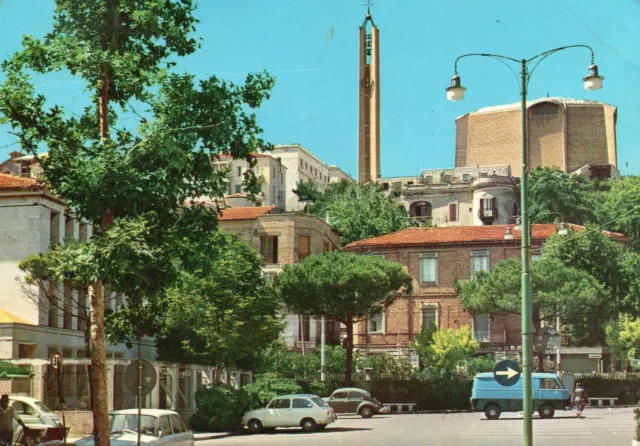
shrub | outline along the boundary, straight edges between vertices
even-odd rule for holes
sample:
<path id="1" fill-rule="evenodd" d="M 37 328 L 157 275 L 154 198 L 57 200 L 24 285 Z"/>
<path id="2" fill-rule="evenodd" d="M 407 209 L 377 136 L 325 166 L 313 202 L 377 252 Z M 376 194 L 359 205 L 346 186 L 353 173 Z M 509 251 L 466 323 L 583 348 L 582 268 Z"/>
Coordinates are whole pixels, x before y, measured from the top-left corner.
<path id="1" fill-rule="evenodd" d="M 363 360 L 361 366 L 363 368 L 372 368 L 373 376 L 381 378 L 404 379 L 410 378 L 415 376 L 416 372 L 408 358 L 403 357 L 397 358 L 388 354 L 379 355 L 371 356 Z"/>
<path id="2" fill-rule="evenodd" d="M 257 375 L 254 383 L 244 386 L 243 389 L 246 393 L 249 401 L 249 405 L 251 409 L 261 408 L 265 407 L 270 400 L 279 395 L 301 393 L 301 387 L 294 379 L 279 378 L 272 374 L 263 374 Z"/>
<path id="3" fill-rule="evenodd" d="M 222 385 L 213 387 L 203 388 L 196 392 L 196 400 L 197 408 L 195 413 L 191 418 L 190 422 L 193 429 L 197 431 L 206 431 L 221 432 L 234 431 L 241 428 L 241 420 L 244 413 L 249 407 L 248 398 L 243 390 L 237 390 L 230 386 Z"/>
<path id="4" fill-rule="evenodd" d="M 640 397 L 640 382 L 637 378 L 617 379 L 612 379 L 598 375 L 591 377 L 582 377 L 578 380 L 582 382 L 589 395 L 593 397 L 601 396 L 618 398 L 617 404 L 624 405 L 632 405 L 636 403 Z"/>
<path id="5" fill-rule="evenodd" d="M 467 375 L 471 377 L 483 372 L 489 372 L 494 370 L 496 364 L 496 360 L 489 355 L 484 356 L 472 358 L 466 363 L 468 364 L 467 371 Z"/>

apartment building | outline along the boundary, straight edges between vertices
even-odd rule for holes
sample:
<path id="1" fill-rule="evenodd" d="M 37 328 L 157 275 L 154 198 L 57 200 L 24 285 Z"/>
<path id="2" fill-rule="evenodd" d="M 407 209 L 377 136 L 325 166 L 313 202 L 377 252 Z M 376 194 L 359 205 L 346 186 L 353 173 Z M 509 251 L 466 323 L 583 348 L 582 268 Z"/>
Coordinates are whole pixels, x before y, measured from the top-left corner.
<path id="1" fill-rule="evenodd" d="M 329 250 L 340 249 L 340 234 L 323 220 L 313 215 L 298 213 L 275 213 L 276 207 L 264 207 L 230 208 L 223 209 L 219 222 L 222 229 L 235 235 L 261 253 L 265 261 L 263 272 L 265 281 L 269 282 L 282 271 L 285 265 L 298 262 L 312 254 L 320 254 Z M 286 326 L 283 333 L 283 338 L 289 348 L 301 349 L 304 342 L 305 348 L 312 348 L 319 344 L 321 327 L 320 319 L 296 314 L 285 314 Z M 326 324 L 326 344 L 338 344 L 340 332 L 339 324 L 329 320 Z"/>
<path id="2" fill-rule="evenodd" d="M 512 178 L 510 166 L 506 165 L 493 166 L 461 167 L 446 169 L 423 170 L 417 177 L 391 177 L 381 179 L 381 187 L 395 201 L 405 207 L 411 218 L 439 227 L 452 226 L 487 225 L 514 223 L 519 209 L 519 190 Z"/>
<path id="3" fill-rule="evenodd" d="M 402 231 L 349 244 L 344 249 L 364 255 L 379 255 L 390 261 L 401 263 L 413 277 L 413 294 L 400 296 L 383 311 L 354 326 L 354 345 L 368 354 L 392 353 L 407 357 L 417 366 L 418 358 L 409 346 L 411 340 L 431 323 L 440 328 L 459 328 L 464 325 L 470 326 L 475 338 L 480 344 L 480 354 L 492 354 L 496 359 L 519 358 L 521 353 L 521 322 L 519 314 L 472 315 L 463 306 L 457 295 L 456 281 L 472 279 L 479 271 L 488 271 L 505 258 L 518 258 L 521 253 L 521 232 L 508 225 L 429 228 L 409 228 Z M 562 366 L 565 371 L 603 370 L 606 366 L 602 361 L 608 361 L 608 350 L 604 347 L 587 348 L 562 348 Z M 559 229 L 559 224 L 538 224 L 532 226 L 531 243 L 534 262 L 538 258 L 544 241 Z M 608 233 L 611 237 L 624 243 L 625 238 L 622 234 Z M 584 230 L 581 226 L 569 225 L 576 231 Z"/>

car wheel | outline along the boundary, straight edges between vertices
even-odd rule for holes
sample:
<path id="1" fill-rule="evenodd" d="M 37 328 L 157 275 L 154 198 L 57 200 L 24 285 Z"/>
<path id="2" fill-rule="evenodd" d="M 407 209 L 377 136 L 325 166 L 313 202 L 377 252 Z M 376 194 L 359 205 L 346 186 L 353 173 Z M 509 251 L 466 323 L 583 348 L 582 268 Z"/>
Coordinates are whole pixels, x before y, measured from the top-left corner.
<path id="1" fill-rule="evenodd" d="M 306 418 L 301 421 L 301 426 L 303 430 L 307 432 L 311 432 L 315 430 L 317 426 L 316 422 L 312 419 L 310 418 Z"/>
<path id="2" fill-rule="evenodd" d="M 251 433 L 254 434 L 260 433 L 263 429 L 263 424 L 259 421 L 261 420 L 253 419 L 248 422 L 248 428 Z"/>
<path id="3" fill-rule="evenodd" d="M 541 406 L 540 407 L 538 411 L 538 412 L 541 418 L 546 419 L 554 418 L 553 417 L 555 412 L 554 408 L 551 405 L 545 404 Z"/>
<path id="4" fill-rule="evenodd" d="M 322 430 L 326 428 L 328 426 L 325 424 L 323 425 L 317 425 L 317 428 L 318 430 Z"/>
<path id="5" fill-rule="evenodd" d="M 484 411 L 487 418 L 487 419 L 494 420 L 498 419 L 501 413 L 499 406 L 496 404 L 490 404 L 486 406 Z"/>
<path id="6" fill-rule="evenodd" d="M 374 412 L 372 408 L 368 406 L 361 407 L 360 414 L 362 418 L 370 418 L 373 416 Z"/>

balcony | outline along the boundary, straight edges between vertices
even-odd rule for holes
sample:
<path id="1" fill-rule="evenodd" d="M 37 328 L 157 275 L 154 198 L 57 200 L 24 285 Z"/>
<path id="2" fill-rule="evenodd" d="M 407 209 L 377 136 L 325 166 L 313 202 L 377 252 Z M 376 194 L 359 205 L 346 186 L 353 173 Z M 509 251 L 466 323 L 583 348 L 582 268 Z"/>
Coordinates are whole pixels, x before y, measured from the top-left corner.
<path id="1" fill-rule="evenodd" d="M 478 216 L 484 225 L 489 225 L 493 223 L 498 217 L 498 210 L 496 206 L 492 208 L 480 208 L 478 211 Z"/>

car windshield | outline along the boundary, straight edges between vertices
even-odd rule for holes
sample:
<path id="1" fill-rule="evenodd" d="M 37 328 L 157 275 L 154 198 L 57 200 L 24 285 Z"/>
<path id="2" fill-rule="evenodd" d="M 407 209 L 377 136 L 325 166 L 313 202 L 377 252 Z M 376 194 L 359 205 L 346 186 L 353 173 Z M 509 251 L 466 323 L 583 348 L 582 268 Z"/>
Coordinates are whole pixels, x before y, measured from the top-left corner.
<path id="1" fill-rule="evenodd" d="M 46 413 L 52 413 L 52 411 L 46 406 L 43 403 L 39 402 L 35 402 L 34 405 L 43 412 Z"/>
<path id="2" fill-rule="evenodd" d="M 318 398 L 314 398 L 316 397 L 310 399 L 318 406 L 323 407 L 327 407 L 328 405 L 326 402 Z"/>
<path id="3" fill-rule="evenodd" d="M 138 426 L 138 418 L 137 414 L 114 414 L 111 416 L 110 427 L 110 433 L 128 431 L 137 432 Z M 141 433 L 148 435 L 157 436 L 156 423 L 156 417 L 148 415 L 142 415 L 141 420 Z"/>

